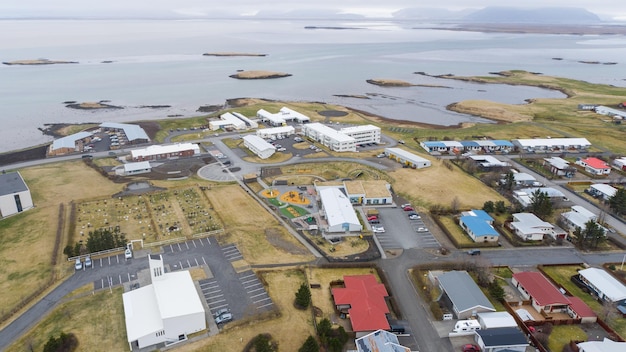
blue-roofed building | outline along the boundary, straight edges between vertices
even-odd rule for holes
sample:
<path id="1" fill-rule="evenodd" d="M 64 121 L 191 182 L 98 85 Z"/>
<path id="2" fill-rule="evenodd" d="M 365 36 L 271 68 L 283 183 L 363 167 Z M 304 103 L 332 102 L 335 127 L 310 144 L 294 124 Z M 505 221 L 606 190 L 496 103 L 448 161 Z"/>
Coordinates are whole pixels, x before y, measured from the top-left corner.
<path id="1" fill-rule="evenodd" d="M 492 225 L 494 219 L 485 212 L 486 211 L 473 209 L 473 210 L 467 212 L 463 212 L 459 222 L 460 225 L 475 242 L 496 242 L 499 238 L 499 234 Z"/>
<path id="2" fill-rule="evenodd" d="M 410 348 L 400 345 L 398 338 L 395 334 L 384 330 L 377 330 L 355 340 L 356 347 L 358 352 L 411 352 Z"/>
<path id="3" fill-rule="evenodd" d="M 464 149 L 464 151 L 468 151 L 472 152 L 479 151 L 481 150 L 481 146 L 475 141 L 462 141 L 460 142 Z"/>
<path id="4" fill-rule="evenodd" d="M 83 131 L 67 136 L 57 139 L 49 146 L 47 153 L 48 156 L 64 155 L 65 154 L 82 151 L 85 144 L 91 139 L 92 133 Z"/>
<path id="5" fill-rule="evenodd" d="M 108 131 L 123 132 L 129 144 L 136 144 L 149 143 L 150 139 L 146 132 L 140 126 L 132 124 L 114 123 L 108 122 L 104 122 L 100 126 L 103 130 Z"/>
<path id="6" fill-rule="evenodd" d="M 425 142 L 420 142 L 420 144 L 428 153 L 445 151 L 447 150 L 446 146 L 443 142 L 439 141 L 423 141 Z"/>

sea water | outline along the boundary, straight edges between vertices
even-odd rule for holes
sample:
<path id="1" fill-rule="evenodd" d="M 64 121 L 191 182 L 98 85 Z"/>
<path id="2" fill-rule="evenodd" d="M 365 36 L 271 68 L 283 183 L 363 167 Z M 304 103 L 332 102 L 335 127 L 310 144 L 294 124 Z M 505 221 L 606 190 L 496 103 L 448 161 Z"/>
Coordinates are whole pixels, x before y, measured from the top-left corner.
<path id="1" fill-rule="evenodd" d="M 250 97 L 290 101 L 315 101 L 344 105 L 393 119 L 453 126 L 463 122 L 490 122 L 477 117 L 446 111 L 447 104 L 469 99 L 481 99 L 513 104 L 523 104 L 527 98 L 563 98 L 563 93 L 539 88 L 501 85 L 485 85 L 430 77 L 414 73 L 468 75 L 487 75 L 491 72 L 518 69 L 626 87 L 622 58 L 626 56 L 626 41 L 623 36 L 591 36 L 463 32 L 429 28 L 434 26 L 404 22 L 347 22 L 250 20 L 0 20 L 0 61 L 44 58 L 80 62 L 76 64 L 32 66 L 0 66 L 0 153 L 51 141 L 37 129 L 51 123 L 119 122 L 198 115 L 197 108 L 203 105 L 221 105 L 229 98 Z M 291 77 L 267 80 L 239 80 L 228 77 L 240 70 L 265 70 L 289 73 Z M 124 106 L 123 110 L 99 111 L 72 110 L 64 106 L 66 101 L 89 102 L 107 100 L 113 105 Z M 372 78 L 404 80 L 417 85 L 413 87 L 379 87 L 365 82 Z M 266 57 L 214 57 L 201 54 L 216 52 L 259 53 Z M 615 65 L 589 65 L 579 61 L 617 62 Z M 169 104 L 169 108 L 153 109 L 143 106 Z M 368 100 L 344 96 L 369 96 Z M 437 84 L 448 88 L 424 87 Z M 308 25 L 319 29 L 305 29 Z"/>

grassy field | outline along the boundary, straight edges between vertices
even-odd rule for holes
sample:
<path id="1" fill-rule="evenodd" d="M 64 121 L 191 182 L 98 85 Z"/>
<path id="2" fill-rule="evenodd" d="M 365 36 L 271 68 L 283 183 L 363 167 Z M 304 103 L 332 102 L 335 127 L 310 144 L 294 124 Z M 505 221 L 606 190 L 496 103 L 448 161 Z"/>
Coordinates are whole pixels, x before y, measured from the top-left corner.
<path id="1" fill-rule="evenodd" d="M 454 238 L 457 243 L 462 247 L 466 247 L 475 245 L 475 243 L 462 229 L 454 217 L 450 216 L 440 216 L 439 221 L 445 226 L 448 231 Z"/>
<path id="2" fill-rule="evenodd" d="M 508 201 L 495 191 L 478 180 L 468 175 L 460 169 L 454 166 L 450 169 L 444 166 L 443 162 L 434 160 L 431 167 L 416 170 L 401 168 L 388 173 L 395 180 L 403 180 L 393 184 L 394 190 L 413 204 L 427 209 L 434 204 L 450 207 L 453 201 L 457 201 L 458 208 L 474 208 L 481 209 L 486 201 L 490 200 L 494 202 L 501 200 L 508 203 Z"/>
<path id="3" fill-rule="evenodd" d="M 225 185 L 213 187 L 205 193 L 225 227 L 226 235 L 220 238 L 220 242 L 226 243 L 231 242 L 236 243 L 246 260 L 252 264 L 301 262 L 313 259 L 299 242 L 281 226 L 276 219 L 257 203 L 238 185 Z"/>
<path id="4" fill-rule="evenodd" d="M 122 288 L 118 287 L 111 293 L 107 290 L 99 292 L 93 295 L 89 294 L 71 300 L 62 304 L 41 320 L 36 326 L 15 342 L 5 351 L 9 352 L 28 351 L 32 345 L 34 351 L 43 351 L 43 346 L 53 334 L 56 338 L 62 332 L 75 334 L 78 340 L 80 351 L 121 351 L 128 350 L 122 300 Z"/>
<path id="5" fill-rule="evenodd" d="M 548 343 L 548 347 L 550 351 L 563 351 L 563 347 L 571 341 L 587 341 L 587 335 L 579 326 L 575 325 L 561 325 L 557 326 L 554 326 L 552 331 L 549 337 Z"/>
<path id="6" fill-rule="evenodd" d="M 210 338 L 201 340 L 197 342 L 177 347 L 176 350 L 181 352 L 202 351 L 240 351 L 252 338 L 261 333 L 270 333 L 274 339 L 278 342 L 280 351 L 297 351 L 308 336 L 315 334 L 312 323 L 310 310 L 303 311 L 295 309 L 293 304 L 296 291 L 302 283 L 306 282 L 306 278 L 303 272 L 298 270 L 286 270 L 282 271 L 275 271 L 261 272 L 260 274 L 267 285 L 268 292 L 281 315 L 274 319 L 259 321 L 251 320 L 247 322 L 236 322 L 226 325 L 223 332 Z"/>
<path id="7" fill-rule="evenodd" d="M 1 314 L 6 313 L 18 305 L 23 298 L 36 291 L 52 277 L 59 279 L 63 277 L 71 265 L 66 262 L 63 255 L 59 253 L 57 267 L 53 267 L 51 262 L 55 245 L 56 231 L 59 221 L 59 204 L 65 205 L 66 215 L 69 211 L 69 202 L 75 199 L 102 196 L 120 191 L 122 186 L 113 183 L 79 161 L 60 164 L 49 164 L 20 170 L 31 191 L 35 208 L 0 222 L 0 272 L 4 279 L 0 281 L 0 302 L 2 302 Z"/>

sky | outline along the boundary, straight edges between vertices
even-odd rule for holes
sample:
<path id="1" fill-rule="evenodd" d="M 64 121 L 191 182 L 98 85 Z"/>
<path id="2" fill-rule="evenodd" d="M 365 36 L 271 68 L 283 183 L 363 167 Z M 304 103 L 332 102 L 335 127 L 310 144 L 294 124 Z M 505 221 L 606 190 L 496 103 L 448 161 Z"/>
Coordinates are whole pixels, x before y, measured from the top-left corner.
<path id="1" fill-rule="evenodd" d="M 415 0 L 317 0 L 313 1 L 283 0 L 103 0 L 0 0 L 0 17 L 79 16 L 91 17 L 96 16 L 162 15 L 198 17 L 240 16 L 245 15 L 252 16 L 261 12 L 269 13 L 302 10 L 324 9 L 339 13 L 354 13 L 369 17 L 390 17 L 393 12 L 405 8 L 440 8 L 455 11 L 466 9 L 478 9 L 489 6 L 513 6 L 527 8 L 554 7 L 575 7 L 584 8 L 606 19 L 626 19 L 626 5 L 622 4 L 622 0 L 526 0 L 513 3 L 500 0 L 440 0 L 436 2 Z"/>

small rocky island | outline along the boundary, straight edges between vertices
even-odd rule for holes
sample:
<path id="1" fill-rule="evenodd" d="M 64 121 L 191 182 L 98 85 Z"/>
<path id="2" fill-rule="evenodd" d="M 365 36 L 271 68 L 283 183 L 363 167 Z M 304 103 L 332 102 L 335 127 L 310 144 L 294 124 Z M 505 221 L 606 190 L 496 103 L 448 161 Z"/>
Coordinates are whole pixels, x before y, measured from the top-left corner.
<path id="1" fill-rule="evenodd" d="M 254 70 L 249 71 L 241 71 L 235 74 L 228 76 L 236 79 L 271 79 L 287 77 L 292 76 L 292 74 L 284 73 L 280 72 L 266 71 Z"/>
<path id="2" fill-rule="evenodd" d="M 215 53 L 205 53 L 201 55 L 205 56 L 226 57 L 264 57 L 268 55 L 266 54 L 252 53 L 245 53 L 225 52 L 217 52 Z"/>
<path id="3" fill-rule="evenodd" d="M 43 65 L 64 64 L 77 64 L 80 62 L 74 61 L 53 60 L 45 59 L 38 59 L 34 60 L 17 60 L 13 61 L 3 62 L 4 65 Z"/>
<path id="4" fill-rule="evenodd" d="M 370 84 L 386 87 L 409 87 L 414 85 L 410 83 L 405 81 L 392 79 L 369 79 L 365 81 Z"/>
<path id="5" fill-rule="evenodd" d="M 102 101 L 98 102 L 89 102 L 75 103 L 67 104 L 66 107 L 69 108 L 81 110 L 94 110 L 117 109 L 124 109 L 122 108 L 124 107 L 107 104 Z"/>

